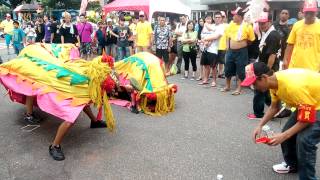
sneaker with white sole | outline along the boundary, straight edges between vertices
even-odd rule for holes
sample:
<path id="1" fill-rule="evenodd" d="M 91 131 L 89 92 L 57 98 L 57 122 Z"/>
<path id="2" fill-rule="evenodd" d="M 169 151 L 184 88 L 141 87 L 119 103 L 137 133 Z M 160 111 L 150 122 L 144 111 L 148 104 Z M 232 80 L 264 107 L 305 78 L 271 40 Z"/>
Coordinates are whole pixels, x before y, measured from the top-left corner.
<path id="1" fill-rule="evenodd" d="M 297 172 L 296 168 L 291 167 L 284 162 L 283 162 L 280 164 L 274 165 L 273 168 L 274 171 L 280 174 L 295 173 Z"/>

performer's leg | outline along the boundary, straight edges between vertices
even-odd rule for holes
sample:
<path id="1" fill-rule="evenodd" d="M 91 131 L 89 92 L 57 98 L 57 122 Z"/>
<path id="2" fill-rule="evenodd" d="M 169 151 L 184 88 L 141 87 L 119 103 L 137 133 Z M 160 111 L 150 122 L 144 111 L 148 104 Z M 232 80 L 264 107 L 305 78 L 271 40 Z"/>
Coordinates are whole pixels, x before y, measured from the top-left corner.
<path id="1" fill-rule="evenodd" d="M 24 118 L 25 121 L 30 124 L 36 124 L 40 122 L 40 120 L 34 116 L 33 111 L 33 107 L 34 97 L 30 96 L 27 96 L 26 99 L 26 104 L 25 102 L 26 108 L 26 112 Z"/>
<path id="2" fill-rule="evenodd" d="M 57 133 L 53 142 L 52 145 L 49 146 L 49 153 L 52 157 L 54 160 L 61 161 L 65 159 L 65 157 L 60 144 L 62 143 L 63 138 L 73 125 L 73 123 L 68 122 L 64 121 L 59 127 L 57 131 Z"/>
<path id="3" fill-rule="evenodd" d="M 89 105 L 87 106 L 85 106 L 83 110 L 88 117 L 89 117 L 91 121 L 90 128 L 102 128 L 107 127 L 107 125 L 105 121 L 98 121 L 94 115 Z"/>
<path id="4" fill-rule="evenodd" d="M 26 99 L 26 105 L 25 103 L 26 107 L 26 114 L 28 115 L 32 115 L 33 111 L 33 107 L 34 97 L 30 96 L 27 96 Z"/>

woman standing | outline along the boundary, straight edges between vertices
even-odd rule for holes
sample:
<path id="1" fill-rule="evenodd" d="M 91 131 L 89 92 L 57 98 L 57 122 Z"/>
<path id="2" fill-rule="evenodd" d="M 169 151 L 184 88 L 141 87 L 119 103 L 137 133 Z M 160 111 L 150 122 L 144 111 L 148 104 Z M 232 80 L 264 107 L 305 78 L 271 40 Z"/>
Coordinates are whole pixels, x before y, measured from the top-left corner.
<path id="1" fill-rule="evenodd" d="M 43 38 L 44 40 L 45 32 L 45 27 L 44 22 L 42 17 L 38 17 L 40 18 L 36 21 L 35 25 L 36 37 L 35 43 L 36 42 L 42 42 Z"/>
<path id="2" fill-rule="evenodd" d="M 187 29 L 185 33 L 184 32 L 182 36 L 183 52 L 183 57 L 185 65 L 185 70 L 183 79 L 187 79 L 189 74 L 189 66 L 190 60 L 192 65 L 193 70 L 192 77 L 190 80 L 195 80 L 195 77 L 197 69 L 196 61 L 197 51 L 196 42 L 197 44 L 197 36 L 198 34 L 196 30 L 195 32 L 195 26 L 192 20 L 187 23 Z"/>
<path id="3" fill-rule="evenodd" d="M 70 43 L 74 44 L 78 46 L 80 42 L 80 40 L 79 35 L 77 30 L 76 25 L 72 24 L 71 21 L 71 15 L 67 12 L 65 12 L 65 14 L 64 18 L 65 22 L 61 27 L 60 31 L 61 37 L 61 42 L 62 44 L 66 43 Z"/>

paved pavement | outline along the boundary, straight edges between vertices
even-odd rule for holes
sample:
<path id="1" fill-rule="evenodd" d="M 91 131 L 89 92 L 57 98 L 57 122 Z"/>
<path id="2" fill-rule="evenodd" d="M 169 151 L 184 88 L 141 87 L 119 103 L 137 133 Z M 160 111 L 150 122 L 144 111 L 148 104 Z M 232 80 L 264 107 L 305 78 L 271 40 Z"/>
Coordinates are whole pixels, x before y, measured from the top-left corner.
<path id="1" fill-rule="evenodd" d="M 54 137 L 57 127 L 61 121 L 44 113 L 45 121 L 41 123 L 41 127 L 31 132 L 26 132 L 20 129 L 26 124 L 22 121 L 23 106 L 10 102 L 1 86 L 0 90 L 0 117 L 1 121 L 0 132 L 0 179 L 44 180 L 65 180 L 69 179 L 80 180 L 125 180 L 137 179 L 147 180 L 151 179 L 212 180 L 216 178 L 217 174 L 223 174 L 225 180 L 286 180 L 297 179 L 297 174 L 283 175 L 275 174 L 271 168 L 273 164 L 281 162 L 282 158 L 280 147 L 269 147 L 265 145 L 255 145 L 251 139 L 251 133 L 258 121 L 246 119 L 246 114 L 252 110 L 252 90 L 246 90 L 244 95 L 235 97 L 227 93 L 222 93 L 216 88 L 206 88 L 198 86 L 195 82 L 188 80 L 181 80 L 179 75 L 168 79 L 172 83 L 176 83 L 179 87 L 178 93 L 176 97 L 176 111 L 162 117 L 154 117 L 143 114 L 134 115 L 126 109 L 119 107 L 113 106 L 113 111 L 117 121 L 117 133 L 111 134 L 105 129 L 90 129 L 88 119 L 82 113 L 76 124 L 65 138 L 62 145 L 67 159 L 61 162 L 53 161 L 48 153 L 48 146 Z M 286 120 L 277 120 L 270 123 L 273 130 L 278 133 Z M 223 86 L 223 81 L 219 81 L 218 85 Z M 319 162 L 316 169 L 320 169 Z"/>

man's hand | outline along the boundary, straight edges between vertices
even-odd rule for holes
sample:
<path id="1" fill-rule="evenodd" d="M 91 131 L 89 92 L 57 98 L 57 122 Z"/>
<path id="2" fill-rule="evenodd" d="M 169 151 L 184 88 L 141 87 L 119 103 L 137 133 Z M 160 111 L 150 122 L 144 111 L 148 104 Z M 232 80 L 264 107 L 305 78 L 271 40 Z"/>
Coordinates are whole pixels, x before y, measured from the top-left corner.
<path id="1" fill-rule="evenodd" d="M 281 134 L 275 134 L 274 136 L 270 137 L 270 140 L 267 144 L 271 146 L 276 146 L 282 143 L 287 139 L 284 133 L 279 133 Z"/>
<path id="2" fill-rule="evenodd" d="M 288 67 L 289 65 L 287 60 L 283 60 L 283 62 L 282 66 L 283 70 L 288 69 Z"/>
<path id="3" fill-rule="evenodd" d="M 256 142 L 257 136 L 258 138 L 261 134 L 262 128 L 261 126 L 257 126 L 253 132 L 253 136 L 252 137 L 254 142 Z"/>

